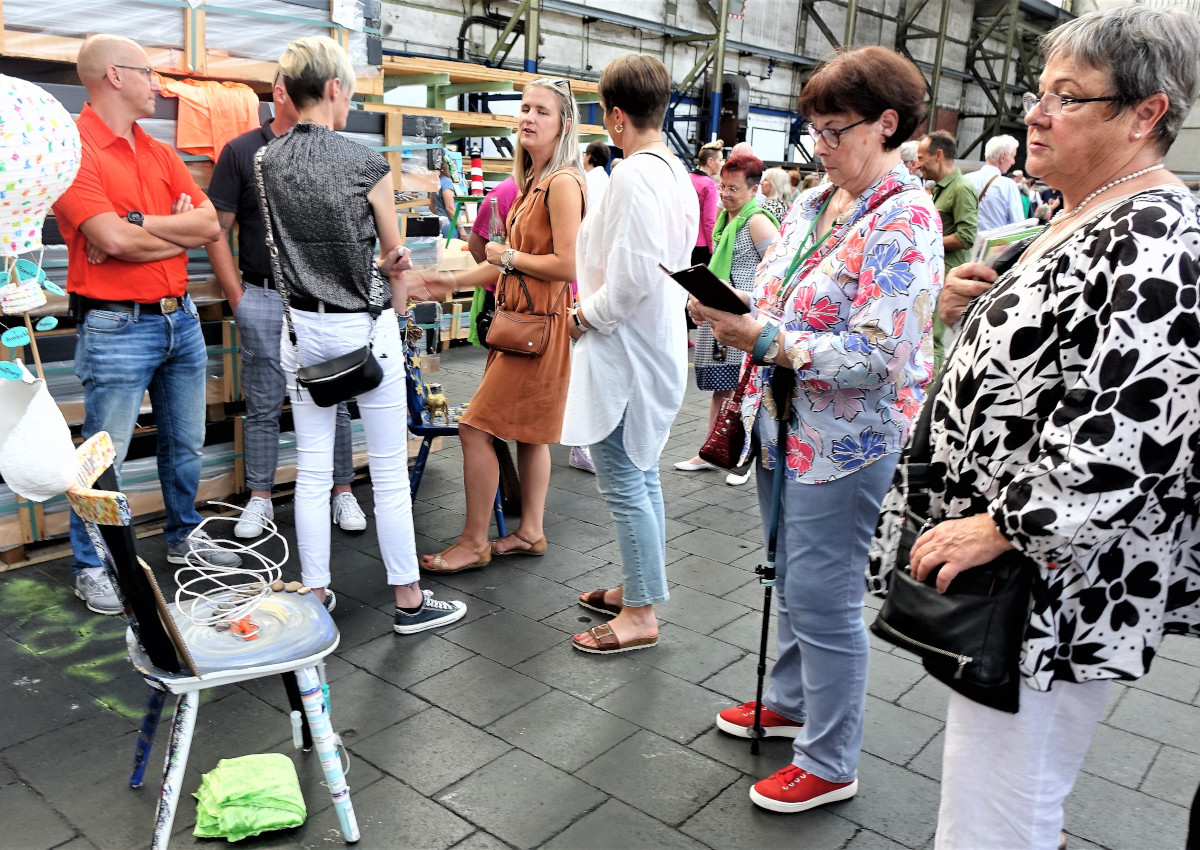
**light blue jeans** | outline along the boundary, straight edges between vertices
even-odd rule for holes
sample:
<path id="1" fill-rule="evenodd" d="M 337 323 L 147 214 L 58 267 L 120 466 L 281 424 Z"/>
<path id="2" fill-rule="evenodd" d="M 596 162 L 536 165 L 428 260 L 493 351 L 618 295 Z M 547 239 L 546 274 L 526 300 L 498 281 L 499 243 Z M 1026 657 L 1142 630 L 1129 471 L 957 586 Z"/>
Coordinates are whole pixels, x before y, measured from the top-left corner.
<path id="1" fill-rule="evenodd" d="M 148 389 L 157 428 L 157 466 L 167 519 L 163 534 L 170 545 L 178 543 L 202 520 L 195 506 L 201 471 L 201 453 L 205 432 L 205 382 L 207 352 L 196 310 L 190 298 L 184 298 L 180 309 L 166 316 L 91 310 L 79 326 L 75 354 L 75 372 L 83 384 L 85 412 L 82 434 L 85 439 L 102 430 L 110 433 L 116 453 L 114 465 L 118 476 L 130 444 L 144 395 Z M 80 519 L 72 512 L 69 521 L 75 571 L 101 566 L 93 545 Z"/>
<path id="2" fill-rule="evenodd" d="M 239 337 L 242 366 L 241 386 L 246 405 L 244 437 L 245 487 L 252 491 L 270 491 L 274 485 L 278 464 L 280 416 L 285 396 L 285 377 L 280 364 L 280 342 L 283 323 L 282 300 L 277 290 L 246 284 L 235 314 Z M 354 478 L 351 419 L 346 403 L 338 404 L 334 445 L 333 484 L 350 484 Z"/>
<path id="3" fill-rule="evenodd" d="M 899 456 L 892 454 L 837 480 L 816 485 L 784 479 L 776 558 L 775 602 L 778 621 L 778 655 L 763 702 L 774 712 L 805 725 L 794 743 L 794 765 L 832 783 L 855 780 L 861 747 L 868 667 L 869 645 L 861 610 L 865 587 L 864 570 L 881 503 L 890 483 Z M 761 467 L 756 472 L 760 510 L 765 530 L 769 531 L 771 488 L 774 472 Z"/>
<path id="4" fill-rule="evenodd" d="M 657 463 L 648 471 L 639 470 L 629 458 L 624 447 L 624 417 L 616 428 L 602 441 L 590 447 L 596 470 L 598 488 L 612 512 L 623 563 L 624 578 L 622 605 L 636 607 L 665 602 L 669 598 L 665 568 L 665 516 Z"/>

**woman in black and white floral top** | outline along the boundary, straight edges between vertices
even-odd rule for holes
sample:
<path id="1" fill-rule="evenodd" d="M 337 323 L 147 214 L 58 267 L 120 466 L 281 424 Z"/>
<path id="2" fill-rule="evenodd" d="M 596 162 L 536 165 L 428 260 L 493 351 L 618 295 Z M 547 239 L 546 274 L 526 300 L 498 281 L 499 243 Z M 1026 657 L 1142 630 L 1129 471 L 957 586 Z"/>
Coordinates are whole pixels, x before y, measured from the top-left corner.
<path id="1" fill-rule="evenodd" d="M 1183 13 L 1130 6 L 1080 17 L 1047 36 L 1040 93 L 1025 95 L 1029 171 L 1063 193 L 1063 210 L 1003 277 L 979 264 L 962 265 L 948 276 L 938 311 L 949 324 L 963 316 L 963 328 L 933 409 L 932 517 L 940 522 L 916 541 L 910 556 L 919 579 L 940 567 L 937 584 L 943 591 L 954 576 L 1016 547 L 1037 566 L 1021 661 L 1020 711 L 1007 715 L 952 693 L 946 735 L 936 848 L 1054 848 L 1058 843 L 1063 801 L 1073 785 L 1113 679 L 1136 679 L 1146 673 L 1164 632 L 1200 632 L 1200 464 L 1200 213 L 1188 190 L 1161 163 L 1197 95 L 1200 25 Z M 872 552 L 870 582 L 881 588 L 895 554 L 899 528 L 894 511 L 904 494 L 890 493 Z"/>

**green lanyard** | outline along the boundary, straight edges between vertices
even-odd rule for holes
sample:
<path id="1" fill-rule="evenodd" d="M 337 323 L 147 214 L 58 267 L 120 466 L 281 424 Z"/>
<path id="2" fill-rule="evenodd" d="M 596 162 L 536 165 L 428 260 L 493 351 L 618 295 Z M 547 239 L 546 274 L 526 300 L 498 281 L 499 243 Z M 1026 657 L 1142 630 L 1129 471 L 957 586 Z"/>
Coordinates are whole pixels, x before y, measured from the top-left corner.
<path id="1" fill-rule="evenodd" d="M 809 249 L 802 254 L 798 252 L 787 269 L 782 280 L 785 285 L 800 265 L 812 255 L 832 232 L 833 226 L 823 234 L 819 237 Z M 825 200 L 813 220 L 801 244 L 809 240 L 818 222 L 823 215 L 837 190 L 835 188 Z"/>

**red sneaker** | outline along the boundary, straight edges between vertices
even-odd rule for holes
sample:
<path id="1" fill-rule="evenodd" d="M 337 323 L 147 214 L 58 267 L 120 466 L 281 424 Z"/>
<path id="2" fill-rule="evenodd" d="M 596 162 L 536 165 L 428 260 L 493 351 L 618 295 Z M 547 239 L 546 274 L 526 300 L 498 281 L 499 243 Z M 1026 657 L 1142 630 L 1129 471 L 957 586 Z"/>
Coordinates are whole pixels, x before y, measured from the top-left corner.
<path id="1" fill-rule="evenodd" d="M 754 722 L 755 702 L 751 701 L 736 707 L 723 710 L 717 715 L 716 724 L 719 729 L 729 734 L 750 739 Z M 760 719 L 766 737 L 779 737 L 796 738 L 802 729 L 802 725 L 780 715 L 763 706 Z"/>
<path id="2" fill-rule="evenodd" d="M 854 796 L 858 789 L 858 780 L 846 783 L 832 783 L 804 771 L 794 765 L 789 765 L 771 776 L 756 783 L 752 788 L 749 795 L 752 802 L 765 809 L 783 813 L 793 813 L 808 810 L 825 804 L 848 799 Z"/>

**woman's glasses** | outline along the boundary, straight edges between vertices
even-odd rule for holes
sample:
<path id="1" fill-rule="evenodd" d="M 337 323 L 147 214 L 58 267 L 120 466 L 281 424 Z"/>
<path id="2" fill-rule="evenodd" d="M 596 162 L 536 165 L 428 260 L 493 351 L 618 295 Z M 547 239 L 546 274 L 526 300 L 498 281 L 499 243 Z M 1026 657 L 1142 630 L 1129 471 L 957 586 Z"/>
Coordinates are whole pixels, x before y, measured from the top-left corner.
<path id="1" fill-rule="evenodd" d="M 1027 115 L 1040 104 L 1043 115 L 1050 116 L 1060 113 L 1063 107 L 1074 104 L 1082 104 L 1094 102 L 1109 102 L 1117 100 L 1116 96 L 1077 98 L 1050 93 L 1039 95 L 1027 91 L 1022 97 L 1023 113 Z"/>
<path id="2" fill-rule="evenodd" d="M 839 129 L 827 127 L 823 129 L 819 130 L 810 122 L 806 124 L 804 129 L 811 138 L 815 140 L 819 139 L 823 139 L 828 148 L 835 149 L 839 148 L 841 135 L 851 129 L 869 122 L 865 118 Z"/>
<path id="3" fill-rule="evenodd" d="M 536 83 L 544 83 L 565 92 L 569 95 L 572 95 L 571 83 L 569 79 L 563 78 L 540 78 L 534 81 Z"/>

